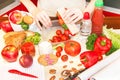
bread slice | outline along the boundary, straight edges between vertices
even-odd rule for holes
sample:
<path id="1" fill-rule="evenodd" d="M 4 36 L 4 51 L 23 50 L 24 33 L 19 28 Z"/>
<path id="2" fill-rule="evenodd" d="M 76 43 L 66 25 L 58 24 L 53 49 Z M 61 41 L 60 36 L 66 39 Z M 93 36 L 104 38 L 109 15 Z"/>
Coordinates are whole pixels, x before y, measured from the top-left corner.
<path id="1" fill-rule="evenodd" d="M 5 44 L 8 45 L 13 45 L 17 47 L 19 50 L 21 46 L 24 41 L 24 40 L 26 37 L 26 33 L 23 31 L 19 31 L 17 32 L 9 32 L 4 35 Z"/>

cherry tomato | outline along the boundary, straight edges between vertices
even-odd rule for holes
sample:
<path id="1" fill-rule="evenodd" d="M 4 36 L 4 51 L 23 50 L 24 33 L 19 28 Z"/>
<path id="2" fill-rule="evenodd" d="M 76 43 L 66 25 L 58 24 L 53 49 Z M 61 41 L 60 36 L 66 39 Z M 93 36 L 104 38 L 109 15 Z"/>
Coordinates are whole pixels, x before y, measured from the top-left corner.
<path id="1" fill-rule="evenodd" d="M 65 41 L 69 39 L 69 36 L 64 35 L 61 37 L 62 41 Z"/>
<path id="2" fill-rule="evenodd" d="M 56 33 L 58 35 L 62 34 L 62 31 L 61 30 L 57 30 Z"/>
<path id="3" fill-rule="evenodd" d="M 68 56 L 66 55 L 62 55 L 61 58 L 62 61 L 65 62 L 68 60 Z"/>
<path id="4" fill-rule="evenodd" d="M 63 49 L 62 46 L 58 46 L 56 49 L 57 52 L 62 52 Z"/>
<path id="5" fill-rule="evenodd" d="M 58 36 L 54 35 L 56 36 L 53 36 L 53 40 L 56 40 Z"/>
<path id="6" fill-rule="evenodd" d="M 60 42 L 61 40 L 61 38 L 60 37 L 55 35 L 54 37 L 53 35 L 52 41 L 55 42 Z"/>
<path id="7" fill-rule="evenodd" d="M 69 29 L 65 29 L 64 32 L 65 35 L 68 36 L 70 35 L 70 33 Z"/>
<path id="8" fill-rule="evenodd" d="M 61 52 L 56 52 L 56 56 L 59 57 L 61 56 Z"/>

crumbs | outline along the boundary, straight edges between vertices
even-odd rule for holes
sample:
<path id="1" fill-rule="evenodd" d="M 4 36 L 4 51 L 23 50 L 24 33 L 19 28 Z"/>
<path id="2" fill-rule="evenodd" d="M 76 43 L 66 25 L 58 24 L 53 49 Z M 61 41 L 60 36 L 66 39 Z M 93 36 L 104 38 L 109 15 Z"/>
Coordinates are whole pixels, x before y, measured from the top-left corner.
<path id="1" fill-rule="evenodd" d="M 63 80 L 69 76 L 76 73 L 81 70 L 82 70 L 84 69 L 80 67 L 82 67 L 82 64 L 80 62 L 78 65 L 77 63 L 77 67 L 78 68 L 74 67 L 69 68 L 70 66 L 66 64 L 62 66 L 62 70 L 60 74 L 62 76 L 59 76 L 59 80 Z M 56 80 L 56 77 L 58 78 L 58 76 L 55 76 L 57 74 L 57 70 L 59 73 L 59 69 L 55 69 L 53 68 L 49 70 L 49 74 L 51 74 L 51 76 L 49 80 Z M 69 61 L 70 64 L 74 64 L 74 61 L 70 60 L 72 61 Z"/>

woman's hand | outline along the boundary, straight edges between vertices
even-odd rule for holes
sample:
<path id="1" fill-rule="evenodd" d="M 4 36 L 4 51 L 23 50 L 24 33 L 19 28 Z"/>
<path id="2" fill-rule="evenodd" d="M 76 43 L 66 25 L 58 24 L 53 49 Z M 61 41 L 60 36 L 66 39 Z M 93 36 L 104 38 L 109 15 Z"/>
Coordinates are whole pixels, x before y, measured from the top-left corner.
<path id="1" fill-rule="evenodd" d="M 81 10 L 77 8 L 71 8 L 73 9 L 69 8 L 71 9 L 66 9 L 65 13 L 63 15 L 64 21 L 65 19 L 67 23 L 75 23 L 79 21 L 79 20 L 83 18 L 83 14 Z"/>
<path id="2" fill-rule="evenodd" d="M 46 28 L 48 28 L 49 27 L 52 26 L 52 23 L 51 20 L 47 14 L 44 10 L 40 11 L 35 15 L 35 19 L 37 26 L 41 29 L 42 29 L 42 25 Z M 41 24 L 43 24 L 41 25 Z"/>

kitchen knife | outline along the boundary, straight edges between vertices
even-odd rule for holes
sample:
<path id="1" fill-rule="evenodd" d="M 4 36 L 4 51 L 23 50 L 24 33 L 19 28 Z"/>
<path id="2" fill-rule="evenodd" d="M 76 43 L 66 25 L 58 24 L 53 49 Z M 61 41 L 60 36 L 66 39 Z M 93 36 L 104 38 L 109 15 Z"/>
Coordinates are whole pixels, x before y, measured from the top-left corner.
<path id="1" fill-rule="evenodd" d="M 8 20 L 8 17 L 4 17 L 0 16 L 0 22 Z"/>
<path id="2" fill-rule="evenodd" d="M 72 80 L 77 77 L 80 73 L 84 72 L 86 69 L 82 69 L 84 70 L 81 70 L 76 73 L 72 75 L 71 75 L 67 78 L 64 80 Z"/>

